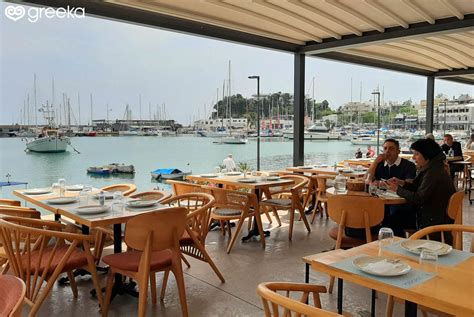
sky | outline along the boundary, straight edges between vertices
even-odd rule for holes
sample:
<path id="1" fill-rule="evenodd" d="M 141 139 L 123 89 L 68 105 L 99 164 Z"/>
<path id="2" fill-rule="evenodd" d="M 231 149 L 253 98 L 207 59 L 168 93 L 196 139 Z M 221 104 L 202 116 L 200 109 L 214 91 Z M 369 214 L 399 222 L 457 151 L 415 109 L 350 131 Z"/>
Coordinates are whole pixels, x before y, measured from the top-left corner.
<path id="1" fill-rule="evenodd" d="M 280 92 L 293 93 L 293 64 L 294 58 L 292 54 L 174 32 L 91 17 L 77 19 L 42 18 L 33 23 L 25 19 L 13 21 L 5 17 L 4 12 L 9 3 L 0 2 L 0 29 L 0 124 L 22 123 L 21 109 L 30 95 L 30 109 L 33 109 L 34 73 L 37 78 L 37 105 L 53 100 L 52 83 L 54 77 L 55 105 L 63 101 L 63 93 L 69 96 L 76 122 L 80 119 L 82 124 L 90 121 L 90 93 L 93 97 L 93 119 L 105 119 L 108 111 L 109 119 L 123 119 L 127 103 L 131 106 L 133 118 L 140 119 L 139 95 L 142 101 L 141 118 L 149 119 L 150 103 L 152 113 L 156 113 L 157 105 L 165 104 L 167 117 L 186 125 L 209 114 L 211 106 L 216 100 L 217 88 L 221 97 L 223 81 L 228 78 L 228 62 L 231 61 L 231 74 L 232 94 L 239 93 L 246 97 L 256 93 L 256 81 L 247 79 L 248 75 L 260 75 L 261 93 Z M 416 103 L 426 98 L 426 77 L 412 75 L 314 58 L 306 58 L 306 92 L 312 96 L 311 78 L 315 77 L 315 97 L 317 101 L 328 100 L 330 107 L 334 109 L 351 100 L 351 78 L 353 85 L 353 100 L 358 102 L 362 84 L 362 100 L 371 100 L 371 92 L 377 87 L 384 91 L 385 101 L 402 101 L 411 99 Z M 435 94 L 443 93 L 451 97 L 466 93 L 473 94 L 472 86 L 436 80 Z"/>

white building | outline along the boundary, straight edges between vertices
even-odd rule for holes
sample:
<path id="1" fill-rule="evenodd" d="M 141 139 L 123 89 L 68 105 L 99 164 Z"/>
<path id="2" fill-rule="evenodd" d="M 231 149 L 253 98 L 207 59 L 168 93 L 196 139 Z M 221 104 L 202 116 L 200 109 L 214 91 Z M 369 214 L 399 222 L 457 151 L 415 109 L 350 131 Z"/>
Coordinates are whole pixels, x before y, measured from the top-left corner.
<path id="1" fill-rule="evenodd" d="M 349 102 L 341 106 L 341 111 L 345 113 L 352 114 L 359 114 L 371 112 L 375 111 L 376 106 L 372 103 L 366 102 Z"/>
<path id="2" fill-rule="evenodd" d="M 440 104 L 435 111 L 435 116 L 434 121 L 439 128 L 443 128 L 448 130 L 471 131 L 474 127 L 474 103 L 460 104 L 453 104 L 447 103 L 446 106 Z M 446 127 L 443 125 L 446 124 Z"/>
<path id="3" fill-rule="evenodd" d="M 226 129 L 230 127 L 233 129 L 243 129 L 247 128 L 247 118 L 220 118 L 218 119 L 213 119 L 199 120 L 194 122 L 194 128 L 198 130 L 214 131 L 223 127 Z"/>
<path id="4" fill-rule="evenodd" d="M 322 117 L 322 121 L 324 122 L 328 121 L 337 125 L 338 119 L 337 121 L 338 115 L 336 114 L 332 114 L 330 115 L 324 116 Z"/>

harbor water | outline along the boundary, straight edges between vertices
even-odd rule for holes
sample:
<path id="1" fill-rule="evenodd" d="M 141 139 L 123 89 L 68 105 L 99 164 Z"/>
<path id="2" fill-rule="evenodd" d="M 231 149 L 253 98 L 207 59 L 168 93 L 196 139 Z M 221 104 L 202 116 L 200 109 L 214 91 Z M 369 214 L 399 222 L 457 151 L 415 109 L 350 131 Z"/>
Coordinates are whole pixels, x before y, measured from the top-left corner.
<path id="1" fill-rule="evenodd" d="M 65 178 L 67 184 L 89 184 L 98 188 L 115 183 L 135 183 L 139 192 L 158 188 L 169 188 L 166 184 L 156 182 L 151 180 L 150 172 L 158 168 L 178 168 L 185 172 L 190 171 L 196 174 L 213 172 L 228 154 L 232 153 L 236 162 L 246 162 L 255 169 L 256 165 L 256 139 L 250 139 L 247 144 L 235 145 L 213 143 L 214 139 L 192 136 L 180 136 L 176 137 L 79 137 L 71 138 L 71 143 L 81 154 L 76 153 L 70 146 L 65 153 L 41 153 L 25 152 L 25 143 L 19 138 L 0 138 L 1 158 L 1 181 L 6 181 L 6 175 L 11 174 L 11 181 L 28 181 L 28 188 L 50 186 L 60 178 Z M 353 145 L 347 141 L 305 141 L 305 164 L 325 163 L 331 165 L 344 159 L 353 157 L 358 146 L 363 152 L 365 147 Z M 293 142 L 289 140 L 272 138 L 261 140 L 261 170 L 280 170 L 292 165 Z M 134 164 L 136 173 L 132 176 L 125 174 L 115 174 L 111 176 L 93 177 L 85 171 L 90 166 L 106 165 L 110 163 Z M 11 190 L 21 187 L 2 187 L 1 197 L 12 198 Z"/>

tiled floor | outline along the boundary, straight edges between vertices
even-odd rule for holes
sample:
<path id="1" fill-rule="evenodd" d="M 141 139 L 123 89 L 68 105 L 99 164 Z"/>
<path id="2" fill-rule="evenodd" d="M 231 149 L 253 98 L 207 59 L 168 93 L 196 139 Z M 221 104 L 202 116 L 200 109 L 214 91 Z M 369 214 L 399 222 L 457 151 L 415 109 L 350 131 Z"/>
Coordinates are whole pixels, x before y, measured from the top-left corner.
<path id="1" fill-rule="evenodd" d="M 282 213 L 283 226 L 279 228 L 271 225 L 271 235 L 264 250 L 258 241 L 243 243 L 239 241 L 234 247 L 230 255 L 225 252 L 228 239 L 217 230 L 209 233 L 207 240 L 207 249 L 226 279 L 225 284 L 221 282 L 207 264 L 191 259 L 191 269 L 184 268 L 188 307 L 191 316 L 263 316 L 261 300 L 256 293 L 258 283 L 266 281 L 281 281 L 304 282 L 304 265 L 300 257 L 330 249 L 334 246 L 334 241 L 328 237 L 327 232 L 332 224 L 330 220 L 318 218 L 311 227 L 312 232 L 308 234 L 305 230 L 302 222 L 296 222 L 292 242 L 288 242 L 288 218 Z M 78 278 L 79 298 L 74 300 L 70 288 L 56 285 L 40 311 L 39 316 L 99 316 L 98 302 L 89 295 L 92 284 L 88 277 Z M 345 283 L 344 309 L 354 316 L 369 316 L 370 304 L 370 290 L 358 286 Z M 174 280 L 171 276 L 164 301 L 153 307 L 149 301 L 147 316 L 180 316 L 181 312 Z M 118 296 L 112 301 L 109 316 L 133 316 L 137 314 L 138 301 L 130 296 Z M 474 208 L 465 199 L 464 208 L 464 224 L 474 224 Z M 336 292 L 332 294 L 322 294 L 322 300 L 324 308 L 336 310 Z M 311 271 L 310 283 L 327 285 L 328 276 Z M 384 316 L 386 297 L 380 293 L 377 301 L 376 316 Z M 402 304 L 396 304 L 394 316 L 401 316 L 403 309 Z M 160 287 L 162 274 L 158 274 L 158 287 Z M 106 275 L 101 273 L 101 279 Z"/>

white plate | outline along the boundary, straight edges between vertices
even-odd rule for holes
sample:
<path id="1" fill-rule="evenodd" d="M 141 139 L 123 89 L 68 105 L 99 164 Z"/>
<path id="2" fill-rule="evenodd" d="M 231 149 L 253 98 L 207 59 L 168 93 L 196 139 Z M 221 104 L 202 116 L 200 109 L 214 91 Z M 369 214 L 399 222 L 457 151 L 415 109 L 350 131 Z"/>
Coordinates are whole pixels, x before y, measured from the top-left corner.
<path id="1" fill-rule="evenodd" d="M 231 176 L 237 176 L 243 174 L 240 172 L 228 172 L 224 175 Z"/>
<path id="2" fill-rule="evenodd" d="M 65 187 L 67 191 L 81 191 L 84 187 L 84 185 L 70 185 Z"/>
<path id="3" fill-rule="evenodd" d="M 204 178 L 214 178 L 219 176 L 216 174 L 201 174 L 200 176 Z"/>
<path id="4" fill-rule="evenodd" d="M 53 198 L 46 201 L 49 204 L 56 205 L 60 205 L 74 203 L 78 201 L 77 197 L 56 197 L 58 198 Z"/>
<path id="5" fill-rule="evenodd" d="M 355 171 L 351 169 L 350 169 L 342 169 L 341 171 L 344 173 L 351 173 Z"/>
<path id="6" fill-rule="evenodd" d="M 416 254 L 420 254 L 422 250 L 429 250 L 437 253 L 439 256 L 448 254 L 452 251 L 452 247 L 450 245 L 436 241 L 430 240 L 405 240 L 400 243 L 400 247 L 412 253 Z"/>
<path id="7" fill-rule="evenodd" d="M 128 207 L 135 208 L 140 208 L 149 207 L 157 204 L 159 202 L 156 200 L 131 200 L 126 202 L 126 206 Z"/>
<path id="8" fill-rule="evenodd" d="M 256 183 L 257 180 L 254 178 L 240 178 L 236 180 L 239 182 L 242 183 Z"/>
<path id="9" fill-rule="evenodd" d="M 75 209 L 78 214 L 86 214 L 84 215 L 91 214 L 98 214 L 106 212 L 110 210 L 110 206 L 94 205 L 89 205 L 85 206 L 82 206 Z"/>
<path id="10" fill-rule="evenodd" d="M 270 176 L 266 177 L 266 180 L 269 181 L 276 181 L 280 180 L 280 177 L 278 176 Z"/>
<path id="11" fill-rule="evenodd" d="M 364 256 L 357 258 L 353 261 L 353 265 L 364 272 L 374 275 L 381 276 L 398 276 L 406 274 L 411 270 L 411 267 L 407 264 L 398 259 L 393 259 L 385 257 L 379 256 Z"/>
<path id="12" fill-rule="evenodd" d="M 36 195 L 47 194 L 51 193 L 51 189 L 49 188 L 38 188 L 34 189 L 29 189 L 24 191 L 24 194 L 29 195 Z"/>

